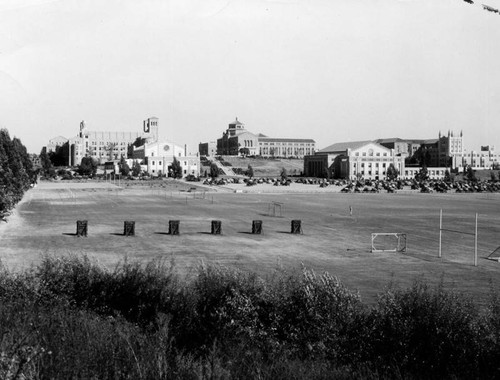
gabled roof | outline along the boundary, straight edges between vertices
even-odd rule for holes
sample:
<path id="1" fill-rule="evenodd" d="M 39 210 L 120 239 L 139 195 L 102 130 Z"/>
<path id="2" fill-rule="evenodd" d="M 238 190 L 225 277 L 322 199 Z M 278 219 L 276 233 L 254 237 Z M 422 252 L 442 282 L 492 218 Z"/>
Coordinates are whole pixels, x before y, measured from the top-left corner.
<path id="1" fill-rule="evenodd" d="M 342 142 L 334 144 L 327 147 L 318 151 L 318 153 L 343 152 L 348 150 L 347 149 L 355 150 L 369 144 L 375 144 L 380 145 L 375 142 L 371 140 L 367 140 L 365 141 Z M 386 150 L 388 148 L 382 147 Z"/>

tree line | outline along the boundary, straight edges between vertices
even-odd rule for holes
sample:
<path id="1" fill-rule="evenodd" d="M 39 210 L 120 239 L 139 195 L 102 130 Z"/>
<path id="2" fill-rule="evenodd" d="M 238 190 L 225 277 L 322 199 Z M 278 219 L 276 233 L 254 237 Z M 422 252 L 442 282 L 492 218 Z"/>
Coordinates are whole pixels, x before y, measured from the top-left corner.
<path id="1" fill-rule="evenodd" d="M 3 218 L 22 198 L 25 191 L 30 188 L 31 184 L 36 182 L 36 172 L 33 167 L 33 165 L 26 148 L 18 137 L 11 138 L 7 129 L 0 129 L 0 218 Z"/>

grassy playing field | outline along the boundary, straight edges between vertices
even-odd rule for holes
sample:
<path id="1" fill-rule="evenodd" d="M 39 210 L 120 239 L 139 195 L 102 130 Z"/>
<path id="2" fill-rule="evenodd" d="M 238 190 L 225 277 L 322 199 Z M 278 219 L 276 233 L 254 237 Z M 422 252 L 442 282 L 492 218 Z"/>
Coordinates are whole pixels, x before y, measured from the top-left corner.
<path id="1" fill-rule="evenodd" d="M 203 260 L 255 271 L 263 275 L 269 274 L 278 266 L 299 268 L 301 263 L 318 271 L 327 271 L 337 276 L 350 287 L 358 290 L 365 301 L 373 302 L 378 294 L 391 280 L 406 287 L 418 278 L 470 293 L 481 303 L 486 302 L 491 290 L 500 291 L 500 263 L 483 258 L 500 246 L 500 194 L 346 194 L 333 191 L 298 193 L 291 192 L 257 193 L 209 192 L 204 195 L 184 191 L 190 185 L 170 185 L 163 189 L 137 186 L 120 188 L 104 183 L 43 183 L 28 192 L 9 223 L 0 225 L 0 259 L 11 270 L 21 269 L 39 261 L 42 254 L 87 254 L 106 266 L 112 267 L 126 256 L 129 260 L 174 259 L 179 273 L 189 276 L 191 270 Z M 398 232 L 407 234 L 408 253 L 371 253 L 371 234 L 375 232 Z M 443 232 L 443 258 L 438 259 L 439 209 L 443 209 L 443 228 L 467 233 Z M 479 214 L 478 267 L 473 267 L 475 212 Z M 76 238 L 76 220 L 88 219 L 88 238 Z M 136 237 L 122 237 L 124 220 L 134 220 L 136 224 Z M 281 217 L 269 216 L 269 204 L 274 201 L 283 203 Z M 180 236 L 167 235 L 169 220 L 180 220 Z M 301 219 L 303 235 L 290 235 L 291 219 Z M 264 233 L 256 236 L 250 233 L 253 220 L 262 220 Z M 221 220 L 222 235 L 210 235 L 211 220 Z M 353 215 L 349 215 L 349 205 L 353 207 Z"/>

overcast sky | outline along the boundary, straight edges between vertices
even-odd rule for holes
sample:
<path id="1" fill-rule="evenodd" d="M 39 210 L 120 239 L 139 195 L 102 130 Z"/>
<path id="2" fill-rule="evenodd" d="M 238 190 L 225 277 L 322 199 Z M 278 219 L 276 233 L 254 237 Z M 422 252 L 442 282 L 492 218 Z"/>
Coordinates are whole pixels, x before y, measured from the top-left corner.
<path id="1" fill-rule="evenodd" d="M 236 116 L 252 132 L 275 137 L 314 138 L 319 149 L 336 142 L 394 137 L 409 138 L 436 138 L 439 132 L 463 130 L 466 148 L 473 149 L 489 144 L 500 148 L 500 15 L 484 11 L 480 3 L 469 4 L 461 0 L 188 0 L 167 1 L 106 0 L 0 0 L 0 126 L 22 140 L 30 152 L 38 153 L 48 139 L 59 135 L 70 137 L 77 135 L 80 120 L 85 120 L 89 130 L 116 131 L 141 131 L 144 118 L 159 116 L 160 137 L 181 144 L 188 144 L 190 152 L 196 152 L 198 143 L 217 139 Z M 487 4 L 500 9 L 500 0 L 483 0 Z"/>

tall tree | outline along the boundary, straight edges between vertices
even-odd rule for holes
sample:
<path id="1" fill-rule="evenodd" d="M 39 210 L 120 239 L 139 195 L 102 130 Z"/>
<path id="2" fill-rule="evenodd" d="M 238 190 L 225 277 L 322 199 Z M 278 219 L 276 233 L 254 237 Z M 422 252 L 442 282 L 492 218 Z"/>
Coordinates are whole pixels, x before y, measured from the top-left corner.
<path id="1" fill-rule="evenodd" d="M 391 181 L 395 180 L 399 176 L 399 172 L 395 167 L 393 163 L 391 163 L 388 168 L 386 173 L 387 179 Z"/>
<path id="2" fill-rule="evenodd" d="M 475 172 L 470 165 L 469 165 L 466 170 L 466 172 L 465 176 L 469 181 L 476 182 L 477 180 L 475 173 Z"/>
<path id="3" fill-rule="evenodd" d="M 53 165 L 49 155 L 47 152 L 46 147 L 43 147 L 40 153 L 40 160 L 43 174 L 47 176 L 52 176 L 51 173 L 54 173 Z"/>
<path id="4" fill-rule="evenodd" d="M 67 142 L 62 145 L 56 147 L 55 151 L 48 153 L 50 159 L 54 167 L 55 166 L 66 166 L 68 165 L 69 151 L 69 142 Z"/>
<path id="5" fill-rule="evenodd" d="M 81 162 L 78 168 L 78 172 L 80 175 L 93 176 L 96 174 L 97 168 L 97 163 L 90 157 L 83 157 Z"/>
<path id="6" fill-rule="evenodd" d="M 120 173 L 125 176 L 128 176 L 130 172 L 130 168 L 127 163 L 123 155 L 122 155 L 120 160 L 119 167 Z"/>
<path id="7" fill-rule="evenodd" d="M 428 170 L 426 166 L 424 165 L 415 176 L 415 179 L 418 181 L 425 181 L 429 179 Z"/>
<path id="8" fill-rule="evenodd" d="M 283 167 L 281 171 L 280 176 L 283 181 L 287 180 L 288 176 L 288 174 L 285 168 Z"/>
<path id="9" fill-rule="evenodd" d="M 15 204 L 21 200 L 24 193 L 34 181 L 34 173 L 31 161 L 26 149 L 18 138 L 11 139 L 7 129 L 0 129 L 0 218 L 3 218 L 4 213 L 12 208 Z"/>
<path id="10" fill-rule="evenodd" d="M 173 159 L 173 161 L 171 166 L 173 178 L 182 178 L 182 168 L 180 163 L 175 156 Z"/>
<path id="11" fill-rule="evenodd" d="M 210 177 L 212 177 L 212 179 L 217 178 L 219 175 L 219 169 L 217 165 L 213 162 L 210 165 Z"/>
<path id="12" fill-rule="evenodd" d="M 247 172 L 246 173 L 249 178 L 252 178 L 254 176 L 254 172 L 253 168 L 249 163 L 247 170 Z"/>
<path id="13" fill-rule="evenodd" d="M 134 160 L 132 168 L 132 176 L 136 177 L 139 176 L 142 170 L 141 166 L 137 160 Z"/>

